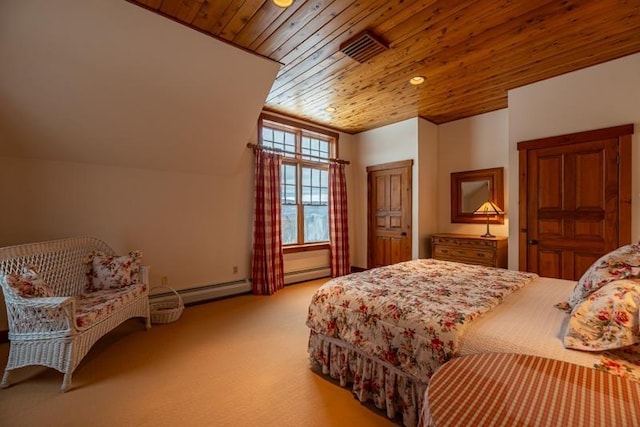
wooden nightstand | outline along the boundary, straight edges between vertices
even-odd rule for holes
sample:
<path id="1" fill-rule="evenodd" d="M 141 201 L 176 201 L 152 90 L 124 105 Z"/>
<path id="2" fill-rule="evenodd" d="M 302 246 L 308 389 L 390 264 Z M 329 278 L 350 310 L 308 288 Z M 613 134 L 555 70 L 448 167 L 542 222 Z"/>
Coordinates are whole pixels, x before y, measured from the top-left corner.
<path id="1" fill-rule="evenodd" d="M 452 234 L 434 234 L 432 237 L 432 258 L 442 260 L 454 261 L 463 263 L 484 265 L 503 268 L 507 268 L 508 247 L 507 246 L 507 237 L 497 237 L 485 238 L 474 235 Z"/>

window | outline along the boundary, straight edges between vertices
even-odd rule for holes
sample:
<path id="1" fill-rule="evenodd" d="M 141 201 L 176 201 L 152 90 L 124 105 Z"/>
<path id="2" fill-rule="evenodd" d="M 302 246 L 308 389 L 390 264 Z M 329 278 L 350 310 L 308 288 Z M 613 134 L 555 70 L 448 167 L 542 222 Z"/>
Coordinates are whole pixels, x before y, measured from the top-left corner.
<path id="1" fill-rule="evenodd" d="M 329 187 L 328 182 L 328 169 L 329 159 L 336 156 L 338 134 L 318 129 L 302 126 L 297 123 L 262 114 L 259 124 L 259 133 L 260 143 L 263 147 L 277 150 L 283 157 L 281 176 L 281 195 L 282 233 L 283 245 L 291 247 L 302 245 L 328 243 L 329 239 L 328 204 Z"/>

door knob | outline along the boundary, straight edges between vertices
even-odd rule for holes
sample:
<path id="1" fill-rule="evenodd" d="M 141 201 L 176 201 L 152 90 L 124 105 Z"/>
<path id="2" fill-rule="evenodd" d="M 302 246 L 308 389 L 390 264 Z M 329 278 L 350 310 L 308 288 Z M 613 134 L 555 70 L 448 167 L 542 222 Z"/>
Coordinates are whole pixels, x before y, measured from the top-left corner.
<path id="1" fill-rule="evenodd" d="M 530 245 L 537 245 L 539 243 L 538 240 L 537 240 L 531 239 L 533 240 L 529 240 L 528 243 Z"/>

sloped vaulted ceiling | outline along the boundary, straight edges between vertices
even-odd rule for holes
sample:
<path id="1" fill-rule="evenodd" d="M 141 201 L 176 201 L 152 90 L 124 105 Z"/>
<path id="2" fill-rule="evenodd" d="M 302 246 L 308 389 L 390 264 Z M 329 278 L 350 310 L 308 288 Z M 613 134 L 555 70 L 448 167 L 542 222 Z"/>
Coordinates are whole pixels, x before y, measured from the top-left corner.
<path id="1" fill-rule="evenodd" d="M 46 0 L 34 1 L 7 0 L 0 3 L 0 155 L 210 174 L 224 174 L 233 170 L 246 150 L 246 144 L 278 70 L 279 64 L 209 37 L 123 1 Z"/>

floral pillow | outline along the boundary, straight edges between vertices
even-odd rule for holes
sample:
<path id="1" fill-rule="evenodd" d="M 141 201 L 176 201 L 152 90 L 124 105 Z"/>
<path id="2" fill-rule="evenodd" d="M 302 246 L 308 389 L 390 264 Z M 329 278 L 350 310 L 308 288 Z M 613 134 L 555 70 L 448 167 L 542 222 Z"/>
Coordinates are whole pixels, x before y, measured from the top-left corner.
<path id="1" fill-rule="evenodd" d="M 89 291 L 96 291 L 110 289 L 119 289 L 133 284 L 138 283 L 138 278 L 142 256 L 140 251 L 132 251 L 128 255 L 120 256 L 114 256 L 105 254 L 101 252 L 95 252 L 90 255 L 88 262 L 91 267 L 89 273 Z"/>
<path id="2" fill-rule="evenodd" d="M 587 299 L 573 309 L 568 324 L 564 339 L 564 347 L 589 351 L 595 351 L 615 349 L 630 346 L 640 342 L 640 321 L 639 317 L 640 301 L 640 279 L 626 279 L 610 282 L 591 294 Z"/>
<path id="3" fill-rule="evenodd" d="M 640 242 L 621 247 L 605 255 L 596 261 L 583 275 L 578 282 L 571 295 L 568 301 L 569 307 L 575 307 L 587 298 L 590 294 L 611 281 L 628 278 L 640 278 Z"/>
<path id="4" fill-rule="evenodd" d="M 50 286 L 43 280 L 39 276 L 32 266 L 23 266 L 21 274 L 10 273 L 5 276 L 5 280 L 10 290 L 12 290 L 15 296 L 28 298 L 41 297 L 53 297 L 54 294 Z"/>

